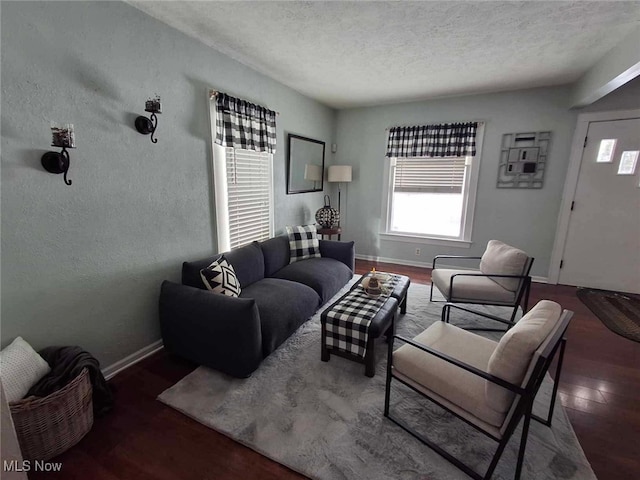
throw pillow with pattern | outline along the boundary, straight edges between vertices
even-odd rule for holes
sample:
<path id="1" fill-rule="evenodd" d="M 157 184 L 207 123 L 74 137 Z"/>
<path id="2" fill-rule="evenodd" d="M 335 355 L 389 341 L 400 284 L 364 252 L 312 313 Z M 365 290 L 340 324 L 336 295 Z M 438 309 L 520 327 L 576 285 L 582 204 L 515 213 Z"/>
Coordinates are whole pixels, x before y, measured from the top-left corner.
<path id="1" fill-rule="evenodd" d="M 290 250 L 290 263 L 310 258 L 320 257 L 319 241 L 317 235 L 317 228 L 313 225 L 308 225 L 304 226 L 296 226 L 292 227 L 288 226 L 286 228 L 289 238 Z"/>
<path id="2" fill-rule="evenodd" d="M 227 262 L 226 257 L 222 256 L 206 268 L 201 270 L 200 274 L 204 284 L 209 291 L 232 297 L 238 297 L 241 292 L 241 288 L 232 265 Z"/>

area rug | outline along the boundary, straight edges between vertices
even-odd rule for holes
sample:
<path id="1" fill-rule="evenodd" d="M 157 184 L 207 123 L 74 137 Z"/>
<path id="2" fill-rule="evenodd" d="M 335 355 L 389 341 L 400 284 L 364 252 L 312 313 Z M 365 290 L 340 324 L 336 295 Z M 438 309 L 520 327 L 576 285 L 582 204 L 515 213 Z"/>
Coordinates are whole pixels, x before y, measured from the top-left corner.
<path id="1" fill-rule="evenodd" d="M 469 479 L 466 475 L 383 416 L 386 352 L 384 339 L 377 344 L 376 376 L 372 378 L 364 377 L 364 366 L 336 356 L 326 363 L 320 360 L 320 318 L 319 312 L 264 361 L 249 379 L 235 379 L 201 366 L 157 398 L 163 402 L 205 425 L 310 478 L 325 480 L 356 480 L 419 479 L 442 480 Z M 497 444 L 395 381 L 392 393 L 392 413 L 401 417 L 478 470 L 484 473 Z M 595 478 L 563 409 L 557 401 L 552 429 L 533 421 L 531 425 L 522 478 L 540 480 L 563 479 L 590 480 Z M 408 312 L 397 320 L 397 334 L 412 337 L 440 318 L 441 304 L 429 302 L 428 286 L 412 284 L 409 291 Z M 506 447 L 493 479 L 513 479 L 520 436 L 520 426 Z M 550 378 L 544 382 L 536 402 L 535 412 L 543 415 L 549 402 L 552 383 Z M 508 315 L 501 307 L 486 308 L 492 313 Z M 467 320 L 452 316 L 452 323 L 460 324 Z M 349 285 L 334 298 L 344 293 Z"/>
<path id="2" fill-rule="evenodd" d="M 605 326 L 615 333 L 636 342 L 640 342 L 640 299 L 636 296 L 618 292 L 585 288 L 578 288 L 577 293 L 578 298 L 600 319 Z"/>

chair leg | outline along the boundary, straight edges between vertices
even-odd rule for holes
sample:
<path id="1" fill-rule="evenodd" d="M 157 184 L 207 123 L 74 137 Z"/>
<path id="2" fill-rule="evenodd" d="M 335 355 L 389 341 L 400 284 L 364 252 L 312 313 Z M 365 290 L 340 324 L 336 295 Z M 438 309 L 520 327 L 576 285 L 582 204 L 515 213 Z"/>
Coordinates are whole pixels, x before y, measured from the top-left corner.
<path id="1" fill-rule="evenodd" d="M 384 416 L 387 417 L 389 416 L 390 392 L 392 374 L 391 376 L 392 367 L 393 351 L 393 346 L 394 340 L 393 335 L 389 338 L 388 347 L 387 359 L 386 376 L 385 395 L 384 412 Z"/>
<path id="2" fill-rule="evenodd" d="M 563 364 L 564 353 L 566 345 L 566 338 L 562 338 L 560 345 L 560 350 L 558 359 L 558 363 L 556 369 L 556 373 L 554 379 L 554 384 L 550 406 L 549 412 L 547 420 L 547 426 L 551 427 L 555 402 L 556 401 L 557 393 L 559 386 L 561 371 Z"/>
<path id="3" fill-rule="evenodd" d="M 429 300 L 431 303 L 433 296 L 433 281 L 431 281 L 430 294 Z"/>
<path id="4" fill-rule="evenodd" d="M 520 445 L 517 463 L 514 480 L 519 480 L 521 476 L 523 460 L 528 436 L 528 432 L 531 418 L 531 414 L 533 405 L 533 401 L 531 401 L 527 407 L 527 410 L 524 416 L 523 430 Z"/>
<path id="5" fill-rule="evenodd" d="M 523 313 L 525 313 L 528 311 L 529 295 L 530 295 L 531 281 L 528 281 L 526 287 L 524 302 L 524 306 Z"/>

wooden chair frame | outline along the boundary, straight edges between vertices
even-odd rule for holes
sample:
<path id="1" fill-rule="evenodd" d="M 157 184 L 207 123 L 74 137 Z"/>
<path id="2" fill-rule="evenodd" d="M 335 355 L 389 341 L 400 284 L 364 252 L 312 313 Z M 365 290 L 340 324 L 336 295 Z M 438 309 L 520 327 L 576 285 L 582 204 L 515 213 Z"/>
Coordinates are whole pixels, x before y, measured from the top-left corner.
<path id="1" fill-rule="evenodd" d="M 514 480 L 520 480 L 529 427 L 531 418 L 551 428 L 551 425 L 566 344 L 566 331 L 573 312 L 564 310 L 560 319 L 561 323 L 536 361 L 532 374 L 524 387 L 513 384 L 429 347 L 398 335 L 392 337 L 388 347 L 387 375 L 385 395 L 384 416 L 399 426 L 475 480 L 486 480 L 490 479 L 505 448 L 520 421 L 524 419 Z M 515 393 L 516 406 L 501 438 L 497 437 L 471 422 L 401 379 L 395 376 L 393 370 L 393 345 L 396 338 L 423 351 Z M 414 391 L 462 420 L 498 443 L 497 449 L 484 476 L 478 473 L 435 443 L 421 435 L 401 420 L 390 415 L 391 379 L 397 380 Z M 547 419 L 540 418 L 532 413 L 533 404 L 538 391 L 558 349 L 559 355 L 554 381 L 554 385 Z M 478 313 L 447 303 L 443 309 L 441 321 L 448 322 L 450 308 L 454 308 L 473 313 Z"/>
<path id="2" fill-rule="evenodd" d="M 515 323 L 515 318 L 517 314 L 518 308 L 524 301 L 523 309 L 523 313 L 527 313 L 531 283 L 530 271 L 535 258 L 529 256 L 522 275 L 485 274 L 481 272 L 460 273 L 452 275 L 450 281 L 449 296 L 444 298 L 447 303 L 454 303 L 477 304 L 502 306 L 513 307 L 513 311 L 509 320 L 490 314 L 471 310 L 465 310 L 481 316 L 507 325 L 507 329 L 469 327 L 464 329 L 471 330 L 494 331 L 505 331 L 512 327 Z M 520 280 L 516 293 L 514 302 L 507 302 L 480 300 L 456 300 L 454 292 L 454 280 L 458 277 L 473 277 L 471 276 L 494 278 L 512 278 Z M 479 260 L 483 257 L 468 256 L 438 255 L 434 257 L 432 265 L 432 273 L 436 268 L 436 264 L 439 259 L 447 258 L 448 259 Z M 431 280 L 430 295 L 429 302 L 433 302 L 433 294 L 434 282 Z"/>

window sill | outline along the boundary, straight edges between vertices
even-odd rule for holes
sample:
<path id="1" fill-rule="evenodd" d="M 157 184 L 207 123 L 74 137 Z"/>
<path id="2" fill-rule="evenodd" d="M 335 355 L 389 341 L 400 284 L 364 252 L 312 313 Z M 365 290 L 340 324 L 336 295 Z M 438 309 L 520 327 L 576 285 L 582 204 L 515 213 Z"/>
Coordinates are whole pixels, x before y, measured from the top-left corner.
<path id="1" fill-rule="evenodd" d="M 379 235 L 382 240 L 393 241 L 408 243 L 412 243 L 427 244 L 441 246 L 450 246 L 460 248 L 470 248 L 473 242 L 469 241 L 456 239 L 449 239 L 437 237 L 432 237 L 397 233 L 381 232 Z"/>

